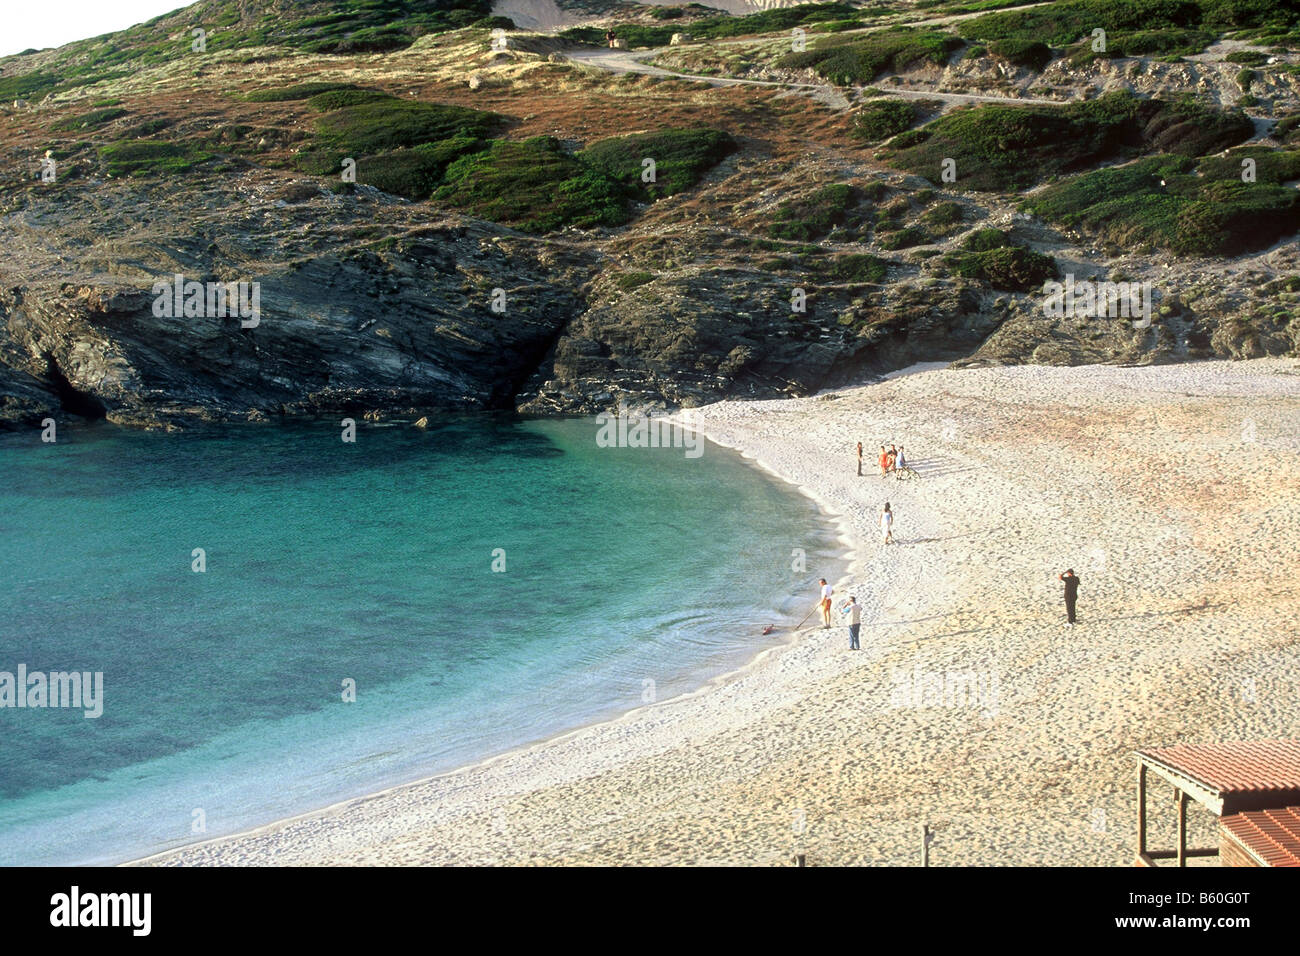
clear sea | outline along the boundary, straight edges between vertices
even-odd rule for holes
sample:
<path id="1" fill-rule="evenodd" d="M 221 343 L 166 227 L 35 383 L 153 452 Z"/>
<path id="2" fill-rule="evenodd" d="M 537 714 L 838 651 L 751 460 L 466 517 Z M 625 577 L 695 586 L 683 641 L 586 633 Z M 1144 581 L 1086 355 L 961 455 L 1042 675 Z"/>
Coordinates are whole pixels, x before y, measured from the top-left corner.
<path id="1" fill-rule="evenodd" d="M 103 714 L 93 719 L 74 709 L 0 707 L 0 864 L 113 863 L 237 831 L 469 763 L 691 689 L 742 664 L 781 635 L 761 636 L 763 624 L 794 624 L 813 604 L 817 576 L 835 579 L 844 569 L 831 524 L 808 499 L 713 443 L 696 459 L 676 449 L 598 448 L 595 420 L 526 420 L 468 417 L 438 421 L 428 429 L 358 425 L 356 443 L 343 443 L 338 422 L 212 428 L 169 434 L 121 430 L 105 424 L 61 428 L 57 444 L 41 444 L 39 429 L 0 435 L 0 672 L 103 672 Z M 791 570 L 796 547 L 807 551 L 807 570 Z M 197 547 L 205 550 L 206 571 L 192 570 Z"/>

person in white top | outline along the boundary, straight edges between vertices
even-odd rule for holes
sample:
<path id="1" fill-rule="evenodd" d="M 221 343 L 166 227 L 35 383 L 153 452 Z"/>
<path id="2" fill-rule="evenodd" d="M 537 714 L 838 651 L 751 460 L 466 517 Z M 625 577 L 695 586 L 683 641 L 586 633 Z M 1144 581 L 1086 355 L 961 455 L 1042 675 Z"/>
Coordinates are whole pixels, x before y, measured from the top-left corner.
<path id="1" fill-rule="evenodd" d="M 890 504 L 886 501 L 880 514 L 880 525 L 882 536 L 882 543 L 886 544 L 893 543 L 892 534 L 892 528 L 893 514 L 891 510 Z"/>
<path id="2" fill-rule="evenodd" d="M 859 637 L 862 607 L 856 600 L 856 596 L 850 596 L 849 600 L 840 607 L 842 613 L 851 615 L 849 624 L 850 650 L 860 650 Z"/>
<path id="3" fill-rule="evenodd" d="M 821 590 L 820 609 L 823 621 L 823 627 L 828 629 L 831 625 L 830 622 L 830 615 L 832 604 L 832 588 L 824 578 L 820 580 Z"/>
<path id="4" fill-rule="evenodd" d="M 898 447 L 895 465 L 896 469 L 900 471 L 906 467 L 906 463 L 903 446 L 899 445 Z"/>

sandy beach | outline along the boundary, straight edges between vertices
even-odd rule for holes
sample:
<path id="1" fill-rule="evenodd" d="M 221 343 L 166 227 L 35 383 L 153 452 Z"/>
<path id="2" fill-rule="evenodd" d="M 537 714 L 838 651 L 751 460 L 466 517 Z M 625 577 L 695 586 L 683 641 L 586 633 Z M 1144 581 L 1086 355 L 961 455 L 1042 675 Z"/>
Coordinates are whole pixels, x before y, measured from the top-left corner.
<path id="1" fill-rule="evenodd" d="M 812 865 L 914 865 L 923 823 L 935 830 L 931 865 L 1128 865 L 1134 849 L 1135 748 L 1300 734 L 1300 587 L 1292 564 L 1300 545 L 1300 361 L 1268 360 L 1146 367 L 932 369 L 799 400 L 721 403 L 689 413 L 702 432 L 805 490 L 840 520 L 854 561 L 835 601 L 853 592 L 864 605 L 861 652 L 849 652 L 846 627 L 810 628 L 710 687 L 474 766 L 242 834 L 150 858 L 148 864 L 392 865 L 419 864 L 788 864 L 798 852 Z M 903 442 L 921 480 L 882 480 L 871 463 L 881 441 Z M 1071 566 L 1081 578 L 1078 627 L 1067 631 L 1058 573 Z M 1171 846 L 1175 814 L 1156 797 L 1151 839 Z M 876 514 L 887 499 L 896 511 L 895 545 L 881 545 Z M 1216 841 L 1208 814 L 1189 815 L 1192 845 Z M 864 477 L 855 476 L 853 445 L 865 445 Z"/>

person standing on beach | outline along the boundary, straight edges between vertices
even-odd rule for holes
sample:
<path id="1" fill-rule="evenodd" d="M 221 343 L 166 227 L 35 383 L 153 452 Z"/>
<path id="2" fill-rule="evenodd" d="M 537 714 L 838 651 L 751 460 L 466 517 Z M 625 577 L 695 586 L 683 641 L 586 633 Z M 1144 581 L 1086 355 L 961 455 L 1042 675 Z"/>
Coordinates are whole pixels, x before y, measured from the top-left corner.
<path id="1" fill-rule="evenodd" d="M 1076 607 L 1078 588 L 1080 580 L 1072 569 L 1068 569 L 1062 574 L 1058 574 L 1058 579 L 1064 583 L 1064 598 L 1067 614 L 1066 628 L 1072 628 L 1076 620 Z"/>
<path id="2" fill-rule="evenodd" d="M 906 466 L 906 461 L 904 453 L 904 446 L 898 445 L 897 454 L 895 460 L 895 470 L 903 470 Z"/>
<path id="3" fill-rule="evenodd" d="M 893 543 L 892 534 L 892 530 L 893 512 L 892 514 L 890 503 L 886 501 L 880 514 L 880 525 L 882 536 L 882 543 L 885 544 Z"/>
<path id="4" fill-rule="evenodd" d="M 860 650 L 859 639 L 862 606 L 856 600 L 856 596 L 850 596 L 849 600 L 840 607 L 842 613 L 851 615 L 849 624 L 850 650 Z"/>
<path id="5" fill-rule="evenodd" d="M 821 596 L 819 606 L 821 613 L 824 628 L 828 628 L 831 626 L 830 619 L 830 615 L 832 604 L 832 588 L 824 578 L 820 579 L 821 591 Z"/>
<path id="6" fill-rule="evenodd" d="M 857 452 L 857 474 L 860 478 L 862 475 L 863 449 L 862 443 L 858 441 L 856 450 Z"/>
<path id="7" fill-rule="evenodd" d="M 888 453 L 884 445 L 880 446 L 879 464 L 881 471 L 881 477 L 883 478 L 887 476 L 889 460 L 888 459 Z"/>

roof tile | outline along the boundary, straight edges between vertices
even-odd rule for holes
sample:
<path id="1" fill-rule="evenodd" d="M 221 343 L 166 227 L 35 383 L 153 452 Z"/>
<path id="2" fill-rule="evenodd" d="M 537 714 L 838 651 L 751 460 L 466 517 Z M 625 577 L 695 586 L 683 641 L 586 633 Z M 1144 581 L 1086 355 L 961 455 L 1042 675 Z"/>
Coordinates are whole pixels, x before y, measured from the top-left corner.
<path id="1" fill-rule="evenodd" d="M 1300 739 L 1228 742 L 1215 744 L 1181 744 L 1170 747 L 1140 751 L 1139 753 L 1169 766 L 1226 795 L 1278 791 L 1300 790 Z"/>
<path id="2" fill-rule="evenodd" d="M 1281 808 L 1237 813 L 1225 816 L 1220 821 L 1225 832 L 1270 866 L 1300 867 L 1300 807 Z"/>

